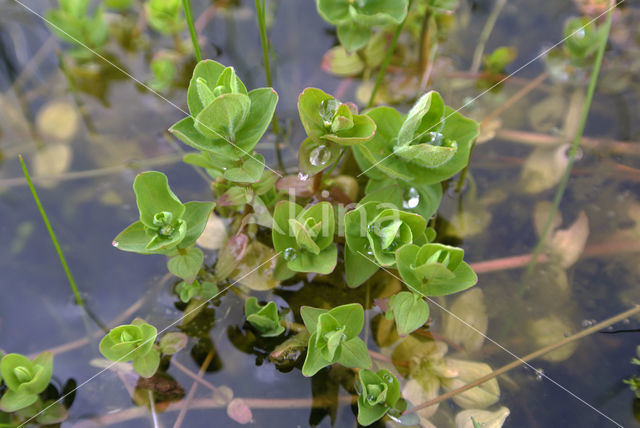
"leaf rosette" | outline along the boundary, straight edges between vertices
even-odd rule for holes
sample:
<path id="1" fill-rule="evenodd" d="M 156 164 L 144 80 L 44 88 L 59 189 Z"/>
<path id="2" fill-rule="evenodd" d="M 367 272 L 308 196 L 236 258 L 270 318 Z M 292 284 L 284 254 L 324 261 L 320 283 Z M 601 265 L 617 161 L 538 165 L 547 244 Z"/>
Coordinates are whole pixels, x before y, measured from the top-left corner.
<path id="1" fill-rule="evenodd" d="M 389 177 L 402 180 L 413 185 L 428 185 L 440 182 L 453 176 L 467 165 L 472 142 L 476 139 L 479 133 L 479 126 L 476 122 L 461 115 L 445 105 L 438 92 L 431 91 L 420 98 L 405 117 L 395 109 L 388 107 L 377 107 L 366 113 L 376 122 L 376 132 L 372 140 L 366 144 L 354 147 L 354 154 L 360 168 L 372 179 L 381 180 Z"/>
<path id="2" fill-rule="evenodd" d="M 215 203 L 193 201 L 183 204 L 171 190 L 166 176 L 160 172 L 150 171 L 139 174 L 134 181 L 133 187 L 136 195 L 136 201 L 140 215 L 140 220 L 129 226 L 114 239 L 113 245 L 122 250 L 144 254 L 174 254 L 177 248 L 186 248 L 192 246 L 203 231 L 210 213 L 213 209 Z"/>
<path id="3" fill-rule="evenodd" d="M 470 266 L 463 259 L 464 253 L 462 249 L 441 244 L 431 243 L 421 247 L 411 244 L 405 245 L 397 251 L 397 265 L 400 275 L 410 289 L 425 296 L 441 296 L 456 293 L 469 288 L 477 283 L 477 276 Z"/>
<path id="4" fill-rule="evenodd" d="M 33 404 L 38 400 L 39 396 L 48 386 L 52 376 L 53 364 L 53 354 L 50 352 L 43 352 L 32 361 L 20 354 L 8 354 L 4 356 L 0 362 L 0 368 L 1 378 L 5 383 L 7 390 L 0 400 L 0 410 L 7 412 L 14 412 L 25 408 Z"/>
<path id="5" fill-rule="evenodd" d="M 100 342 L 99 349 L 102 355 L 109 360 L 115 362 L 119 362 L 132 361 L 134 370 L 143 377 L 151 377 L 156 371 L 159 365 L 160 359 L 159 353 L 154 347 L 158 329 L 140 319 L 135 319 L 131 324 L 118 326 L 111 330 Z"/>
<path id="6" fill-rule="evenodd" d="M 276 337 L 283 333 L 285 329 L 280 323 L 280 317 L 275 302 L 269 302 L 263 306 L 259 305 L 257 298 L 253 297 L 247 300 L 245 304 L 245 315 L 249 323 L 260 333 L 262 337 Z"/>
<path id="7" fill-rule="evenodd" d="M 359 371 L 359 379 L 361 391 L 358 397 L 358 423 L 364 426 L 369 425 L 380 419 L 391 410 L 393 410 L 401 397 L 401 388 L 397 379 L 388 371 L 383 369 L 376 372 L 368 369 L 364 369 Z"/>
<path id="8" fill-rule="evenodd" d="M 371 362 L 366 345 L 358 336 L 364 325 L 364 310 L 360 304 L 347 304 L 328 310 L 309 307 L 301 307 L 301 314 L 305 325 L 311 335 L 309 339 L 307 353 L 302 370 L 303 376 L 312 376 L 321 369 L 333 363 L 339 363 L 346 367 L 352 368 L 357 367 L 366 368 L 371 366 Z"/>
<path id="9" fill-rule="evenodd" d="M 372 201 L 360 205 L 346 214 L 344 219 L 346 244 L 345 255 L 345 267 L 348 286 L 355 287 L 361 284 L 377 271 L 378 267 L 394 267 L 396 263 L 396 250 L 409 243 L 422 243 L 426 242 L 425 232 L 426 228 L 426 220 L 418 214 L 400 210 L 391 204 Z"/>
<path id="10" fill-rule="evenodd" d="M 349 51 L 353 51 L 365 46 L 371 35 L 371 27 L 378 25 L 400 24 L 406 17 L 408 5 L 408 0 L 316 0 L 317 10 L 321 17 L 337 27 L 337 34 L 341 44 Z"/>
<path id="11" fill-rule="evenodd" d="M 299 151 L 299 170 L 311 175 L 315 174 L 333 163 L 339 155 L 341 146 L 351 146 L 369 141 L 375 134 L 376 126 L 373 120 L 367 116 L 358 114 L 357 107 L 353 104 L 341 102 L 330 95 L 317 88 L 306 88 L 300 95 L 298 101 L 298 109 L 301 121 L 308 136 L 303 142 Z"/>
<path id="12" fill-rule="evenodd" d="M 334 212 L 330 202 L 320 202 L 306 209 L 297 204 L 287 201 L 282 201 L 276 205 L 274 212 L 272 236 L 274 248 L 286 262 L 289 269 L 296 272 L 316 272 L 322 274 L 328 274 L 332 272 L 337 262 L 337 248 L 334 242 L 334 233 L 335 227 Z"/>
<path id="13" fill-rule="evenodd" d="M 226 67 L 214 60 L 203 60 L 196 65 L 188 89 L 187 99 L 190 116 L 174 124 L 169 130 L 184 143 L 210 155 L 203 158 L 212 169 L 219 168 L 228 169 L 231 165 L 242 166 L 266 130 L 272 118 L 278 98 L 277 93 L 271 88 L 259 88 L 248 92 L 245 86 L 235 73 L 233 67 Z"/>

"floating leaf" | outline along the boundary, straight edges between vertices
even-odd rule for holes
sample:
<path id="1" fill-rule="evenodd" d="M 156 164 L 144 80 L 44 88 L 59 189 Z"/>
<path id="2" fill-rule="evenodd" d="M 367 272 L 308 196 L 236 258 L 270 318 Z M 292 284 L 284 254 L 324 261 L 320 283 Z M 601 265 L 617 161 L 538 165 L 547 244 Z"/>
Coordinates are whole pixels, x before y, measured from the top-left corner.
<path id="1" fill-rule="evenodd" d="M 541 147 L 534 150 L 525 161 L 521 174 L 521 182 L 524 191 L 528 193 L 538 193 L 551 188 L 559 183 L 568 164 L 569 160 L 567 154 L 567 150 L 570 146 L 565 144 L 561 146 L 552 148 Z"/>
<path id="2" fill-rule="evenodd" d="M 232 400 L 227 407 L 227 415 L 232 419 L 238 423 L 242 424 L 246 424 L 250 423 L 253 419 L 252 412 L 250 408 L 243 399 L 236 398 Z"/>
<path id="3" fill-rule="evenodd" d="M 498 401 L 500 397 L 500 390 L 497 380 L 494 378 L 475 387 L 454 396 L 453 400 L 456 404 L 465 409 L 483 409 L 492 405 Z M 492 368 L 488 365 L 483 363 L 448 358 L 447 360 L 458 372 L 458 376 L 452 379 L 442 379 L 442 385 L 445 390 L 449 391 L 458 388 L 476 380 L 492 372 Z"/>
<path id="4" fill-rule="evenodd" d="M 455 343 L 463 346 L 466 351 L 470 353 L 480 350 L 484 341 L 488 326 L 488 318 L 487 311 L 482 290 L 478 288 L 474 288 L 461 294 L 453 303 L 450 307 L 450 313 L 455 315 L 448 315 L 444 321 L 444 329 L 443 334 Z"/>
<path id="5" fill-rule="evenodd" d="M 458 413 L 455 418 L 455 422 L 456 428 L 474 428 L 478 426 L 485 428 L 500 428 L 503 426 L 506 419 L 510 415 L 510 410 L 505 407 L 501 407 L 495 411 L 491 411 L 475 409 L 464 410 Z"/>
<path id="6" fill-rule="evenodd" d="M 530 322 L 528 328 L 528 332 L 535 344 L 535 349 L 546 347 L 562 340 L 571 335 L 574 329 L 566 319 L 551 314 L 550 316 Z M 578 346 L 578 342 L 573 342 L 539 357 L 550 362 L 558 362 L 566 360 L 574 353 Z"/>

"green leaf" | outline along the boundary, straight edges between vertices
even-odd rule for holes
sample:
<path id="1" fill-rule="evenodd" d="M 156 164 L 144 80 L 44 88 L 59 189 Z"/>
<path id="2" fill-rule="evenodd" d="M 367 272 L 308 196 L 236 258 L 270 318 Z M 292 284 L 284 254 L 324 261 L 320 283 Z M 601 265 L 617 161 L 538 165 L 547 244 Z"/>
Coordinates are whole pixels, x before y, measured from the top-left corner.
<path id="1" fill-rule="evenodd" d="M 372 201 L 383 202 L 389 203 L 405 210 L 419 214 L 427 220 L 438 210 L 442 196 L 442 186 L 439 182 L 431 185 L 417 185 L 413 186 L 402 181 L 389 178 L 382 180 L 374 179 L 370 179 L 365 189 L 366 196 L 359 202 L 362 204 Z"/>
<path id="2" fill-rule="evenodd" d="M 320 370 L 328 365 L 332 364 L 332 362 L 324 358 L 320 349 L 317 349 L 316 344 L 316 334 L 311 335 L 309 339 L 309 343 L 305 360 L 302 369 L 302 373 L 305 377 L 309 377 L 314 375 Z"/>
<path id="3" fill-rule="evenodd" d="M 22 355 L 13 353 L 5 355 L 0 363 L 0 371 L 2 374 L 2 378 L 9 389 L 18 393 L 34 394 L 38 394 L 44 391 L 47 387 L 51 379 L 53 367 L 53 354 L 50 352 L 43 352 L 32 361 Z M 22 396 L 15 396 L 15 400 L 23 400 Z"/>
<path id="4" fill-rule="evenodd" d="M 359 338 L 356 337 L 342 343 L 340 355 L 337 362 L 348 368 L 369 368 L 372 364 L 366 344 Z"/>
<path id="5" fill-rule="evenodd" d="M 184 204 L 185 206 L 185 211 L 182 218 L 186 222 L 187 226 L 186 233 L 179 246 L 182 248 L 187 248 L 194 244 L 203 232 L 210 215 L 216 204 L 212 202 L 204 202 L 192 201 Z"/>
<path id="6" fill-rule="evenodd" d="M 188 89 L 188 105 L 191 116 L 195 117 L 206 107 L 202 102 L 198 94 L 197 81 L 198 80 L 206 82 L 208 88 L 212 93 L 221 75 L 226 68 L 225 66 L 213 60 L 206 59 L 199 62 L 194 69 L 193 74 Z M 246 88 L 240 79 L 236 75 L 236 84 L 240 93 L 247 94 Z"/>
<path id="7" fill-rule="evenodd" d="M 48 425 L 58 424 L 64 421 L 68 418 L 68 413 L 66 408 L 62 401 L 47 401 L 41 405 L 43 408 L 41 413 L 37 416 L 36 420 L 39 424 Z"/>
<path id="8" fill-rule="evenodd" d="M 280 323 L 280 317 L 275 302 L 268 302 L 265 306 L 260 306 L 258 303 L 257 298 L 251 297 L 245 304 L 245 315 L 249 323 L 264 337 L 274 337 L 283 333 L 285 329 Z"/>
<path id="9" fill-rule="evenodd" d="M 372 25 L 399 24 L 404 20 L 407 14 L 408 4 L 408 0 L 376 0 L 363 2 L 361 7 L 357 9 L 358 13 L 357 19 Z"/>
<path id="10" fill-rule="evenodd" d="M 361 331 L 364 325 L 364 309 L 360 304 L 355 303 L 339 306 L 329 311 L 329 312 L 341 326 L 346 326 L 344 333 L 349 340 L 357 336 Z"/>
<path id="11" fill-rule="evenodd" d="M 238 160 L 247 153 L 238 149 L 222 138 L 208 138 L 201 134 L 194 126 L 194 119 L 191 117 L 187 117 L 173 125 L 168 131 L 173 134 L 182 142 L 196 149 L 206 152 L 214 153 L 216 157 L 221 158 L 225 161 L 232 160 Z"/>
<path id="12" fill-rule="evenodd" d="M 169 259 L 167 266 L 169 271 L 173 274 L 181 278 L 190 283 L 194 281 L 202 265 L 204 258 L 203 252 L 198 248 L 193 248 L 186 250 L 186 254 L 179 254 Z"/>
<path id="13" fill-rule="evenodd" d="M 375 134 L 376 128 L 375 122 L 369 117 L 365 115 L 353 115 L 353 126 L 347 129 L 338 131 L 332 134 L 328 134 L 323 137 L 325 139 L 344 146 L 351 146 L 363 143 L 372 139 Z"/>
<path id="14" fill-rule="evenodd" d="M 367 43 L 371 35 L 371 30 L 369 26 L 362 25 L 354 21 L 346 21 L 348 22 L 341 23 L 337 25 L 337 35 L 340 42 L 348 51 L 355 51 L 365 46 Z"/>
<path id="15" fill-rule="evenodd" d="M 316 332 L 318 320 L 318 317 L 323 314 L 328 312 L 328 310 L 306 306 L 301 306 L 300 313 L 303 319 L 304 324 L 312 335 Z"/>
<path id="16" fill-rule="evenodd" d="M 7 390 L 0 400 L 0 410 L 10 413 L 23 409 L 35 403 L 38 399 L 38 395 L 23 391 L 18 392 L 13 390 Z"/>
<path id="17" fill-rule="evenodd" d="M 440 95 L 434 91 L 429 91 L 416 102 L 409 112 L 398 133 L 398 145 L 413 144 L 414 140 L 420 142 L 421 138 L 425 136 L 427 132 L 438 132 L 444 127 L 444 117 L 445 104 Z"/>
<path id="18" fill-rule="evenodd" d="M 344 0 L 316 0 L 317 10 L 321 17 L 330 23 L 335 24 L 350 18 L 349 13 L 349 2 Z"/>
<path id="19" fill-rule="evenodd" d="M 222 138 L 232 143 L 236 141 L 236 133 L 244 123 L 248 116 L 251 103 L 251 99 L 246 94 L 237 94 L 229 93 L 218 96 L 197 115 L 194 120 L 194 125 L 197 131 L 208 138 Z"/>
<path id="20" fill-rule="evenodd" d="M 398 401 L 401 396 L 400 384 L 392 374 L 386 370 L 382 369 L 375 373 L 369 369 L 364 369 L 359 372 L 359 378 L 361 389 L 358 399 L 358 422 L 362 425 L 369 425 L 383 417 L 389 411 L 396 408 Z"/>
<path id="21" fill-rule="evenodd" d="M 154 171 L 150 171 L 139 174 L 134 181 L 133 187 L 136 195 L 136 201 L 140 214 L 140 221 L 146 226 L 154 229 L 158 226 L 154 223 L 154 216 L 159 213 L 164 212 L 168 212 L 172 214 L 175 221 L 181 218 L 185 210 L 184 206 L 169 187 L 167 177 L 162 173 Z"/>
<path id="22" fill-rule="evenodd" d="M 235 144 L 246 152 L 251 152 L 264 134 L 272 120 L 278 100 L 278 94 L 271 88 L 260 88 L 250 91 L 248 94 L 251 104 L 249 112 L 244 124 L 236 133 L 236 137 Z"/>
<path id="23" fill-rule="evenodd" d="M 129 361 L 152 351 L 157 334 L 156 328 L 140 319 L 136 319 L 131 324 L 118 326 L 108 332 L 100 342 L 99 349 L 102 355 L 110 361 L 119 362 Z"/>
<path id="24" fill-rule="evenodd" d="M 306 252 L 301 252 L 292 260 L 288 262 L 288 268 L 296 272 L 314 272 L 325 275 L 331 273 L 334 269 L 337 263 L 337 248 L 334 244 L 322 250 L 318 255 L 316 255 Z"/>
<path id="25" fill-rule="evenodd" d="M 422 296 L 409 292 L 403 291 L 391 297 L 389 301 L 390 311 L 394 318 L 399 335 L 403 336 L 408 334 L 423 326 L 428 319 L 429 315 L 429 308 L 427 304 L 422 298 Z"/>
<path id="26" fill-rule="evenodd" d="M 162 248 L 155 250 L 148 249 L 148 245 L 152 238 L 152 236 L 146 232 L 146 228 L 139 220 L 129 226 L 114 238 L 112 245 L 117 248 L 123 251 L 139 253 L 140 254 L 161 254 L 173 248 L 173 244 L 177 244 L 177 242 L 169 242 Z"/>
<path id="27" fill-rule="evenodd" d="M 156 372 L 159 366 L 160 362 L 160 355 L 158 351 L 153 349 L 142 356 L 136 356 L 133 360 L 133 367 L 136 372 L 142 377 L 149 378 L 153 376 Z"/>
<path id="28" fill-rule="evenodd" d="M 241 166 L 234 168 L 227 169 L 223 175 L 224 178 L 232 182 L 243 183 L 255 183 L 259 181 L 265 168 L 265 161 L 263 155 L 256 153 L 248 155 L 242 162 Z"/>
<path id="29" fill-rule="evenodd" d="M 373 275 L 379 268 L 379 266 L 368 258 L 366 252 L 364 256 L 358 250 L 354 251 L 349 246 L 345 246 L 345 269 L 347 285 L 353 288 L 357 287 L 363 283 Z"/>
<path id="30" fill-rule="evenodd" d="M 340 152 L 340 148 L 338 145 L 323 141 L 319 141 L 308 137 L 302 143 L 298 152 L 298 167 L 301 172 L 311 176 L 316 174 L 333 164 L 338 159 Z"/>

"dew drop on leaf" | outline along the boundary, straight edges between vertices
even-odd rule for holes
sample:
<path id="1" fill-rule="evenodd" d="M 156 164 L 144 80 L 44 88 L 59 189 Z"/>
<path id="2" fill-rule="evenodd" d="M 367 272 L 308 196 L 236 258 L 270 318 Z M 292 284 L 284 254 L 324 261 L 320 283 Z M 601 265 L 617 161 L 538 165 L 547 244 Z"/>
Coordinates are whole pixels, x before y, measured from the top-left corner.
<path id="1" fill-rule="evenodd" d="M 288 248 L 283 251 L 283 255 L 284 259 L 288 261 L 292 261 L 295 260 L 296 256 L 297 256 L 296 251 L 294 248 Z"/>
<path id="2" fill-rule="evenodd" d="M 438 132 L 430 132 L 426 134 L 425 142 L 432 145 L 439 146 L 442 144 L 444 137 L 442 133 Z"/>
<path id="3" fill-rule="evenodd" d="M 419 205 L 420 201 L 420 195 L 418 191 L 414 187 L 410 187 L 405 193 L 402 204 L 403 208 L 407 209 L 411 209 L 415 208 Z"/>
<path id="4" fill-rule="evenodd" d="M 331 153 L 325 145 L 320 145 L 313 149 L 310 153 L 310 158 L 309 160 L 312 165 L 317 166 L 321 166 L 327 164 L 331 157 Z"/>

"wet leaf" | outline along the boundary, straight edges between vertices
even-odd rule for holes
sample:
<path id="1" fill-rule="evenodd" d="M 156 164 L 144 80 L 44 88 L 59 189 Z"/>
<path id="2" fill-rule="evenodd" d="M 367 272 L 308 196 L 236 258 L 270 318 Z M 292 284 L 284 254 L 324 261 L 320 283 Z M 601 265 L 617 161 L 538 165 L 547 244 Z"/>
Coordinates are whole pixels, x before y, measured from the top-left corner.
<path id="1" fill-rule="evenodd" d="M 419 405 L 428 401 L 438 396 L 440 386 L 440 382 L 437 377 L 431 377 L 420 382 L 415 379 L 409 379 L 404 386 L 402 392 L 403 397 L 415 405 Z M 435 404 L 417 412 L 421 419 L 427 419 L 434 415 L 438 408 L 439 404 Z"/>
<path id="2" fill-rule="evenodd" d="M 204 231 L 197 240 L 196 244 L 201 247 L 210 250 L 217 250 L 222 248 L 227 239 L 227 233 L 225 224 L 221 218 L 212 213 L 207 222 Z"/>
<path id="3" fill-rule="evenodd" d="M 252 290 L 259 291 L 263 291 L 272 289 L 278 286 L 279 282 L 274 279 L 273 274 L 276 263 L 276 252 L 271 248 L 257 241 L 252 241 L 248 245 L 243 259 L 229 277 Z"/>
<path id="4" fill-rule="evenodd" d="M 44 106 L 38 113 L 36 120 L 36 125 L 40 134 L 47 139 L 54 139 L 62 142 L 70 140 L 76 133 L 78 129 L 79 119 L 79 115 L 75 106 L 71 103 L 63 101 L 52 101 Z"/>
<path id="5" fill-rule="evenodd" d="M 44 176 L 51 177 L 59 175 L 67 171 L 71 165 L 73 154 L 71 148 L 65 144 L 51 144 L 46 146 L 42 149 L 36 152 L 33 162 L 34 176 Z M 48 180 L 39 182 L 39 186 L 47 188 L 56 186 L 59 181 L 53 180 Z"/>
<path id="6" fill-rule="evenodd" d="M 227 407 L 227 415 L 232 419 L 238 423 L 243 424 L 247 424 L 251 422 L 253 418 L 251 410 L 244 400 L 240 399 L 233 399 Z"/>
<path id="7" fill-rule="evenodd" d="M 529 156 L 525 162 L 521 174 L 521 183 L 524 191 L 528 193 L 538 193 L 551 188 L 559 183 L 568 164 L 567 150 L 569 146 L 565 144 L 561 146 L 552 148 L 536 148 Z"/>
<path id="8" fill-rule="evenodd" d="M 529 323 L 528 332 L 530 336 L 534 341 L 536 349 L 551 345 L 564 339 L 574 331 L 574 327 L 565 319 L 554 315 L 534 321 Z M 578 342 L 573 342 L 564 346 L 542 356 L 539 358 L 552 362 L 558 362 L 566 360 L 574 353 L 578 346 Z"/>
<path id="9" fill-rule="evenodd" d="M 497 380 L 494 378 L 478 386 L 456 395 L 453 400 L 456 404 L 465 409 L 483 409 L 492 405 L 498 401 L 500 397 L 500 390 Z M 458 388 L 476 380 L 492 372 L 492 368 L 488 365 L 484 363 L 454 359 L 446 359 L 458 370 L 458 377 L 451 379 L 442 379 L 442 385 L 445 390 L 448 391 Z"/>
<path id="10" fill-rule="evenodd" d="M 567 268 L 571 266 L 577 261 L 584 250 L 589 233 L 589 225 L 588 218 L 582 210 L 574 223 L 566 229 L 555 231 L 548 245 L 553 254 L 560 258 L 560 266 Z"/>
<path id="11" fill-rule="evenodd" d="M 492 411 L 473 409 L 465 410 L 458 413 L 455 418 L 456 428 L 474 428 L 478 425 L 483 428 L 500 428 L 503 426 L 506 419 L 510 415 L 510 410 L 505 407 L 500 407 L 497 411 Z"/>
<path id="12" fill-rule="evenodd" d="M 444 321 L 444 330 L 443 334 L 455 343 L 462 345 L 467 352 L 471 353 L 479 350 L 483 345 L 488 326 L 488 318 L 486 305 L 484 303 L 484 296 L 482 290 L 478 288 L 473 289 L 465 292 L 454 301 L 450 308 L 450 313 L 455 315 L 448 315 Z M 476 330 L 469 327 L 469 325 L 473 326 Z"/>

